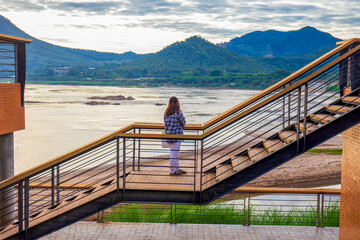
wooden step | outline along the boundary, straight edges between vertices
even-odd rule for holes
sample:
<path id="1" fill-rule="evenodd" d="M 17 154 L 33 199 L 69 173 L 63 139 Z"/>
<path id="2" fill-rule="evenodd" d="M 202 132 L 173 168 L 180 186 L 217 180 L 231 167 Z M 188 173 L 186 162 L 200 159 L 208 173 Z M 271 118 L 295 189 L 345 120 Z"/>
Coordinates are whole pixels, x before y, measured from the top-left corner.
<path id="1" fill-rule="evenodd" d="M 347 113 L 347 112 L 352 110 L 355 107 L 350 106 L 336 105 L 329 105 L 331 106 L 326 106 L 327 111 L 338 114 L 343 114 Z"/>
<path id="2" fill-rule="evenodd" d="M 48 217 L 53 214 L 56 208 L 60 206 L 61 202 L 60 204 L 56 205 L 55 206 L 43 209 L 40 213 L 35 216 L 35 218 L 37 218 L 44 217 L 44 216 Z"/>
<path id="3" fill-rule="evenodd" d="M 263 144 L 267 151 L 270 153 L 277 150 L 281 148 L 285 145 L 280 139 L 270 139 L 268 140 L 263 140 Z"/>
<path id="4" fill-rule="evenodd" d="M 316 124 L 307 122 L 306 125 L 306 133 L 312 132 L 313 131 L 319 128 Z M 303 126 L 304 128 L 304 122 L 300 122 L 300 131 L 303 132 L 304 132 Z M 297 127 L 297 123 L 295 123 L 296 128 Z"/>
<path id="5" fill-rule="evenodd" d="M 255 147 L 257 148 L 252 148 L 248 149 L 248 154 L 251 161 L 252 162 L 258 161 L 260 159 L 266 156 L 269 153 L 264 149 L 266 148 L 260 147 Z"/>
<path id="6" fill-rule="evenodd" d="M 5 239 L 17 233 L 18 231 L 18 223 L 14 223 L 9 225 L 3 229 L 2 230 L 0 233 L 0 239 Z"/>
<path id="7" fill-rule="evenodd" d="M 342 98 L 342 102 L 347 103 L 349 103 L 355 105 L 360 105 L 360 97 L 353 96 L 350 96 Z"/>
<path id="8" fill-rule="evenodd" d="M 295 131 L 285 130 L 287 131 L 282 131 L 278 133 L 281 139 L 286 143 L 287 143 L 287 144 L 297 140 L 297 133 Z"/>
<path id="9" fill-rule="evenodd" d="M 222 164 L 217 166 L 216 169 L 216 181 L 219 181 L 227 177 L 233 173 L 234 173 L 234 170 L 231 164 L 230 163 L 228 164 Z"/>
<path id="10" fill-rule="evenodd" d="M 217 180 L 216 177 L 216 173 L 214 172 L 206 172 L 208 173 L 203 173 L 202 184 L 202 190 L 203 190 L 215 184 Z M 200 191 L 199 184 L 200 186 L 200 181 L 197 181 L 197 190 Z M 197 176 L 200 176 L 200 174 L 197 174 Z"/>
<path id="11" fill-rule="evenodd" d="M 154 190 L 189 190 L 194 189 L 194 172 L 187 172 L 186 174 L 176 175 L 170 175 L 168 170 L 164 171 L 132 171 L 126 179 L 126 188 L 129 189 Z M 187 171 L 187 169 L 182 169 Z"/>
<path id="12" fill-rule="evenodd" d="M 238 171 L 244 168 L 248 165 L 250 164 L 250 160 L 248 156 L 235 156 L 231 158 L 231 163 L 233 167 L 234 171 Z"/>
<path id="13" fill-rule="evenodd" d="M 335 117 L 330 115 L 324 114 L 310 114 L 311 121 L 312 120 L 316 122 L 319 122 L 323 124 L 325 124 L 335 119 Z"/>

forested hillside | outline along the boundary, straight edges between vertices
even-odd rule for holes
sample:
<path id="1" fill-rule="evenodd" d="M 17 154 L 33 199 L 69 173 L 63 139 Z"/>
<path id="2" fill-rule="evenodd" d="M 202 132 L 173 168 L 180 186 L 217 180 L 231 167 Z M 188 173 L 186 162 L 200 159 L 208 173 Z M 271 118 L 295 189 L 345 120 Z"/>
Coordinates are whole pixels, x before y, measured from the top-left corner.
<path id="1" fill-rule="evenodd" d="M 27 45 L 27 80 L 33 82 L 51 84 L 81 84 L 104 85 L 139 86 L 190 86 L 213 87 L 259 88 L 264 88 L 283 78 L 335 47 L 335 43 L 340 40 L 328 34 L 311 27 L 306 27 L 296 31 L 282 32 L 271 30 L 262 32 L 258 31 L 247 34 L 241 37 L 235 38 L 228 42 L 216 45 L 198 35 L 173 43 L 156 53 L 140 55 L 132 52 L 128 52 L 121 54 L 100 52 L 89 50 L 75 49 L 58 46 L 39 40 L 22 31 L 5 18 L 0 15 L 0 33 L 33 39 L 32 43 Z"/>
<path id="2" fill-rule="evenodd" d="M 267 57 L 294 57 L 306 55 L 325 48 L 332 48 L 336 46 L 336 42 L 341 41 L 341 39 L 334 37 L 328 33 L 320 31 L 310 26 L 294 31 L 282 32 L 273 30 L 263 31 L 257 31 L 246 34 L 244 36 L 235 38 L 228 42 L 223 43 L 219 45 L 229 50 L 244 56 Z"/>
<path id="3" fill-rule="evenodd" d="M 138 55 L 132 52 L 127 52 L 123 54 L 109 53 L 88 50 L 68 48 L 55 45 L 40 40 L 33 37 L 21 30 L 4 17 L 0 15 L 0 33 L 20 37 L 32 39 L 32 43 L 27 45 L 27 66 L 29 71 L 33 71 L 34 69 L 38 69 L 50 66 L 65 66 L 88 65 L 94 65 L 106 62 L 128 62 L 133 61 L 142 57 L 142 55 Z"/>

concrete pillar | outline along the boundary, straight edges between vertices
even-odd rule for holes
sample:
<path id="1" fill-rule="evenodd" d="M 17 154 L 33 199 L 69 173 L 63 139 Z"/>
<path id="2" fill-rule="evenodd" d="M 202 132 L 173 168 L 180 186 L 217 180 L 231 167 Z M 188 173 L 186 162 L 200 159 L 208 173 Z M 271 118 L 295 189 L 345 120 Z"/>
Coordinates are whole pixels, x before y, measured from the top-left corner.
<path id="1" fill-rule="evenodd" d="M 0 135 L 0 181 L 2 181 L 13 176 L 14 176 L 14 142 L 13 133 L 7 133 L 9 134 Z"/>
<path id="2" fill-rule="evenodd" d="M 14 148 L 13 133 L 7 133 L 9 134 L 0 135 L 0 181 L 2 181 L 13 176 L 14 176 Z M 5 189 L 0 192 L 0 226 L 7 225 L 10 221 L 14 219 L 15 215 L 14 208 L 14 189 Z"/>

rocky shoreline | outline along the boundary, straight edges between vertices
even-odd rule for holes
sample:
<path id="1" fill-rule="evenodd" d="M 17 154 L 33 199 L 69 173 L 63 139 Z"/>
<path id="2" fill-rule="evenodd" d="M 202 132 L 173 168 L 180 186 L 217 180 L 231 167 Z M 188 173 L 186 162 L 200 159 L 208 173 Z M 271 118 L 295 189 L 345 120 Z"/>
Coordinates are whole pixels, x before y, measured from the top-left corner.
<path id="1" fill-rule="evenodd" d="M 131 96 L 126 97 L 121 95 L 116 95 L 118 96 L 107 96 L 101 97 L 103 96 L 96 96 L 90 97 L 87 99 L 94 100 L 109 100 L 113 101 L 130 100 L 134 100 L 136 99 Z"/>
<path id="2" fill-rule="evenodd" d="M 84 104 L 89 105 L 120 105 L 120 103 L 116 102 L 108 102 L 111 101 L 117 101 L 130 100 L 134 100 L 136 99 L 131 96 L 126 97 L 121 95 L 116 95 L 118 96 L 95 96 L 87 98 L 87 99 L 92 100 L 107 100 L 105 101 L 89 101 Z"/>

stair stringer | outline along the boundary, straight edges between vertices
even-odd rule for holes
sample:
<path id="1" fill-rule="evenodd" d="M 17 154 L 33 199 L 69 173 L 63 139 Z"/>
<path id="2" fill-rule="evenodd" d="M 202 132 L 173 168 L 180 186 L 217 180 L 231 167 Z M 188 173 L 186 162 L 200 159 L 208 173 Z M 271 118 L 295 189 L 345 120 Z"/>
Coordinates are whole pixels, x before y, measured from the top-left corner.
<path id="1" fill-rule="evenodd" d="M 36 239 L 68 226 L 90 216 L 123 202 L 146 202 L 153 203 L 155 202 L 164 203 L 194 204 L 199 201 L 199 193 L 194 194 L 194 192 L 178 191 L 161 191 L 157 190 L 153 191 L 149 190 L 126 190 L 125 197 L 123 190 L 113 191 L 93 200 L 79 206 L 52 218 L 47 221 L 34 226 L 28 229 L 27 233 L 28 239 Z M 18 234 L 6 239 L 18 239 Z"/>
<path id="2" fill-rule="evenodd" d="M 356 108 L 313 131 L 307 134 L 305 138 L 305 144 L 304 141 L 304 137 L 299 138 L 299 142 L 293 141 L 282 148 L 275 151 L 258 161 L 254 162 L 246 167 L 242 170 L 217 183 L 211 187 L 203 191 L 201 195 L 201 204 L 206 204 L 231 192 L 241 186 L 253 180 L 270 171 L 294 158 L 311 149 L 335 136 L 352 127 L 360 123 L 360 107 Z M 299 144 L 299 152 L 297 152 L 297 145 Z"/>

